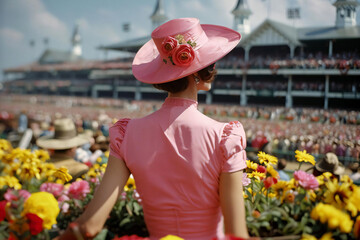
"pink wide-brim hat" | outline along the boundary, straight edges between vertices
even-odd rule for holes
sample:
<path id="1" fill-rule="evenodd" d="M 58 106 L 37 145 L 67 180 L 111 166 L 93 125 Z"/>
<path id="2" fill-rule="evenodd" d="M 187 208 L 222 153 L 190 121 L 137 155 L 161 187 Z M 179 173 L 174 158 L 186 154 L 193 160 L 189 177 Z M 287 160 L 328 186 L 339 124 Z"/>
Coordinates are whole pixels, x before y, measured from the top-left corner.
<path id="1" fill-rule="evenodd" d="M 163 24 L 154 30 L 151 35 L 152 39 L 142 46 L 137 53 L 132 64 L 132 70 L 135 77 L 140 81 L 145 83 L 154 84 L 164 83 L 185 77 L 194 73 L 214 63 L 223 57 L 236 47 L 241 38 L 240 33 L 226 27 L 216 25 L 200 24 L 199 20 L 195 18 L 182 18 L 171 20 Z M 196 46 L 193 48 L 195 55 L 193 60 L 189 66 L 182 66 L 174 65 L 170 62 L 165 63 L 164 59 L 168 60 L 161 50 L 164 39 L 168 37 L 176 37 L 178 34 L 183 35 L 185 40 L 195 42 Z"/>

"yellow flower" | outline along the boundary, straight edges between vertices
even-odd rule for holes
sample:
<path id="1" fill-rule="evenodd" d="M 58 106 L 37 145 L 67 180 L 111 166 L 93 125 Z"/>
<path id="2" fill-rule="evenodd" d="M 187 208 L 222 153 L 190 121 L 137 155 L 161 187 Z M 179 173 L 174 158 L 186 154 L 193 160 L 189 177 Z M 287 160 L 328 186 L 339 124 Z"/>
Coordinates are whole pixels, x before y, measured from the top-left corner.
<path id="1" fill-rule="evenodd" d="M 44 162 L 50 159 L 49 153 L 47 151 L 43 150 L 35 150 L 34 153 L 35 157 L 41 161 Z"/>
<path id="2" fill-rule="evenodd" d="M 351 219 L 349 215 L 342 211 L 331 205 L 320 203 L 314 207 L 310 214 L 311 218 L 315 220 L 319 220 L 323 224 L 327 223 L 330 229 L 334 229 L 339 228 L 341 232 L 346 233 L 350 233 L 353 225 L 353 221 Z"/>
<path id="3" fill-rule="evenodd" d="M 254 170 L 257 170 L 258 166 L 258 164 L 253 162 L 249 160 L 246 160 L 247 168 Z"/>
<path id="4" fill-rule="evenodd" d="M 12 150 L 12 147 L 10 142 L 4 139 L 0 139 L 0 150 L 3 150 L 4 152 L 8 152 Z"/>
<path id="5" fill-rule="evenodd" d="M 162 240 L 185 240 L 182 238 L 178 237 L 174 235 L 168 235 L 159 239 Z"/>
<path id="6" fill-rule="evenodd" d="M 268 173 L 273 177 L 278 179 L 279 177 L 279 173 L 275 170 L 273 166 L 269 164 L 266 168 Z"/>
<path id="7" fill-rule="evenodd" d="M 126 191 L 135 190 L 136 188 L 135 181 L 133 177 L 129 177 L 127 182 L 125 186 L 124 185 L 124 190 Z"/>
<path id="8" fill-rule="evenodd" d="M 57 200 L 55 198 L 51 193 L 45 192 L 37 192 L 35 193 L 34 193 L 25 201 L 24 206 L 23 213 L 22 211 L 23 216 L 27 214 L 27 213 L 31 213 L 35 214 L 43 220 L 43 227 L 47 229 L 51 229 L 53 224 L 57 224 L 56 219 L 60 211 Z"/>
<path id="9" fill-rule="evenodd" d="M 38 179 L 40 179 L 40 173 L 37 162 L 25 162 L 23 163 L 22 163 L 20 168 L 16 171 L 16 174 L 23 180 L 29 180 L 34 177 L 35 177 Z"/>
<path id="10" fill-rule="evenodd" d="M 315 158 L 311 155 L 306 152 L 306 150 L 302 151 L 296 150 L 295 153 L 295 158 L 296 158 L 298 162 L 307 162 L 313 164 L 311 165 L 315 165 Z"/>
<path id="11" fill-rule="evenodd" d="M 5 186 L 9 186 L 7 187 L 13 188 L 17 190 L 21 189 L 22 187 L 22 186 L 19 182 L 19 181 L 16 177 L 10 176 L 0 176 L 0 189 L 4 187 Z"/>
<path id="12" fill-rule="evenodd" d="M 291 179 L 287 182 L 287 185 L 288 189 L 295 189 L 297 186 L 296 180 L 293 178 Z"/>
<path id="13" fill-rule="evenodd" d="M 266 174 L 265 176 L 265 173 L 257 172 L 258 171 L 254 171 L 252 172 L 247 174 L 248 178 L 254 178 L 259 181 L 261 180 L 259 179 L 265 178 Z"/>
<path id="14" fill-rule="evenodd" d="M 352 184 L 353 182 L 353 180 L 348 176 L 350 175 L 342 175 L 340 181 L 340 182 Z"/>
<path id="15" fill-rule="evenodd" d="M 277 158 L 271 155 L 265 153 L 261 151 L 259 151 L 258 155 L 257 155 L 259 159 L 259 162 L 262 164 L 268 165 L 269 164 L 277 164 L 278 160 Z"/>
<path id="16" fill-rule="evenodd" d="M 352 196 L 352 192 L 350 186 L 350 184 L 346 183 L 344 183 L 340 185 L 331 181 L 330 181 L 326 183 L 327 190 L 324 195 L 325 199 L 325 203 L 331 204 L 340 209 L 345 208 L 347 205 L 351 196 Z"/>
<path id="17" fill-rule="evenodd" d="M 68 181 L 72 180 L 72 176 L 68 173 L 68 169 L 64 167 L 61 167 L 54 172 L 54 176 L 58 178 L 62 181 L 64 182 L 68 182 Z"/>
<path id="18" fill-rule="evenodd" d="M 334 240 L 332 236 L 332 234 L 333 233 L 329 232 L 327 233 L 326 233 L 323 235 L 322 236 L 319 240 Z"/>
<path id="19" fill-rule="evenodd" d="M 109 158 L 109 151 L 105 151 L 104 155 L 108 158 Z"/>
<path id="20" fill-rule="evenodd" d="M 310 200 L 313 202 L 315 202 L 317 198 L 317 195 L 313 190 L 309 190 L 308 192 L 310 197 Z"/>
<path id="21" fill-rule="evenodd" d="M 304 234 L 301 236 L 301 240 L 316 240 L 318 239 L 314 236 L 306 234 Z"/>
<path id="22" fill-rule="evenodd" d="M 89 171 L 85 174 L 88 176 L 92 178 L 97 177 L 98 174 L 97 173 L 94 168 L 93 168 L 89 169 Z"/>
<path id="23" fill-rule="evenodd" d="M 51 163 L 42 163 L 40 167 L 41 168 L 41 172 L 46 178 L 53 177 L 53 174 L 56 169 L 55 165 Z"/>

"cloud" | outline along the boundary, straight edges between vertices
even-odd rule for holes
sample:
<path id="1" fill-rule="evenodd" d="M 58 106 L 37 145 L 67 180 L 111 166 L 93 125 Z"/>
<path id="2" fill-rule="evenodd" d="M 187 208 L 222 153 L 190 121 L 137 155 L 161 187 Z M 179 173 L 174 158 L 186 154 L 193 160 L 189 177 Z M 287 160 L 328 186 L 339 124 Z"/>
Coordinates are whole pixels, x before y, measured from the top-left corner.
<path id="1" fill-rule="evenodd" d="M 45 49 L 43 42 L 44 38 L 48 38 L 50 42 L 50 47 L 55 46 L 60 49 L 64 48 L 69 49 L 70 45 L 69 38 L 69 32 L 65 24 L 58 18 L 47 10 L 41 0 L 25 0 L 19 1 L 3 0 L 1 4 L 0 15 L 2 16 L 2 20 L 0 23 L 1 34 L 0 35 L 1 49 L 0 70 L 9 67 L 14 67 L 20 64 L 25 64 L 35 61 Z M 29 41 L 34 40 L 36 44 L 32 47 L 29 46 Z"/>
<path id="2" fill-rule="evenodd" d="M 0 40 L 1 38 L 2 42 L 12 44 L 18 44 L 24 39 L 24 35 L 20 32 L 14 29 L 8 28 L 4 28 L 0 29 Z"/>

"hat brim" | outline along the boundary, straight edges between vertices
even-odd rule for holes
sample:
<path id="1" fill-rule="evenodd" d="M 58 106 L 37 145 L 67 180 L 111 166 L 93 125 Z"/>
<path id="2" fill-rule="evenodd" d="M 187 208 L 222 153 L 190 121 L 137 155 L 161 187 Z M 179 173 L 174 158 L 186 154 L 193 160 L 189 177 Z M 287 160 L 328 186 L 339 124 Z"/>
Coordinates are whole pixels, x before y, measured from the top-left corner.
<path id="1" fill-rule="evenodd" d="M 237 46 L 241 38 L 240 33 L 228 28 L 222 26 L 205 24 L 200 24 L 208 37 L 208 41 L 196 51 L 195 59 L 193 61 L 190 66 L 184 67 L 173 65 L 170 63 L 165 64 L 159 53 L 153 40 L 149 41 L 140 48 L 135 57 L 132 66 L 132 72 L 137 79 L 142 82 L 152 84 L 157 84 L 172 81 L 192 74 L 208 66 L 222 58 Z"/>
<path id="2" fill-rule="evenodd" d="M 45 137 L 39 138 L 36 142 L 37 145 L 42 148 L 45 149 L 62 150 L 80 146 L 85 144 L 89 142 L 89 137 L 84 134 L 81 134 L 77 136 L 69 139 L 57 139 L 49 137 Z"/>
<path id="3" fill-rule="evenodd" d="M 344 174 L 345 170 L 345 168 L 339 161 L 339 165 L 333 170 L 333 174 L 337 175 L 341 175 Z M 328 170 L 321 167 L 320 165 L 320 161 L 316 163 L 315 168 L 316 169 L 321 172 L 332 172 Z"/>

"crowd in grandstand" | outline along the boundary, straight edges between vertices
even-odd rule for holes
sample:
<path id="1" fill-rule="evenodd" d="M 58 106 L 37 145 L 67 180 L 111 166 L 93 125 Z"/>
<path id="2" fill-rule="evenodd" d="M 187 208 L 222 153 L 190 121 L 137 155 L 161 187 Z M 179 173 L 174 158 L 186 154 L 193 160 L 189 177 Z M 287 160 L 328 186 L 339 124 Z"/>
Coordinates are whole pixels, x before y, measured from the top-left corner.
<path id="1" fill-rule="evenodd" d="M 304 150 L 316 156 L 330 152 L 336 153 L 342 159 L 359 160 L 360 146 L 360 112 L 356 111 L 293 108 L 275 107 L 243 107 L 235 105 L 211 105 L 199 104 L 199 110 L 213 118 L 224 121 L 240 120 L 244 126 L 247 136 L 248 146 L 258 150 L 266 144 L 270 145 L 273 152 L 289 152 L 297 150 Z M 153 101 L 131 101 L 115 99 L 97 99 L 77 97 L 42 96 L 20 95 L 13 95 L 5 97 L 0 97 L 2 103 L 0 118 L 0 132 L 3 137 L 8 137 L 18 130 L 20 113 L 25 113 L 28 119 L 28 127 L 32 129 L 34 138 L 49 134 L 53 131 L 53 123 L 56 118 L 69 117 L 74 120 L 79 131 L 90 130 L 96 134 L 95 140 L 98 136 L 108 137 L 108 129 L 117 119 L 126 117 L 133 118 L 145 116 L 161 107 L 161 102 Z"/>
<path id="2" fill-rule="evenodd" d="M 219 67 L 224 68 L 246 69 L 249 68 L 268 68 L 276 70 L 280 68 L 301 69 L 338 69 L 344 71 L 351 69 L 360 69 L 360 57 L 357 51 L 336 53 L 331 58 L 326 54 L 319 51 L 315 53 L 310 52 L 306 54 L 300 54 L 295 56 L 294 58 L 290 59 L 289 55 L 284 55 L 284 52 L 280 53 L 283 55 L 278 55 L 273 53 L 268 55 L 263 53 L 259 54 L 253 53 L 250 52 L 249 61 L 245 62 L 243 55 L 229 55 L 218 62 Z"/>

